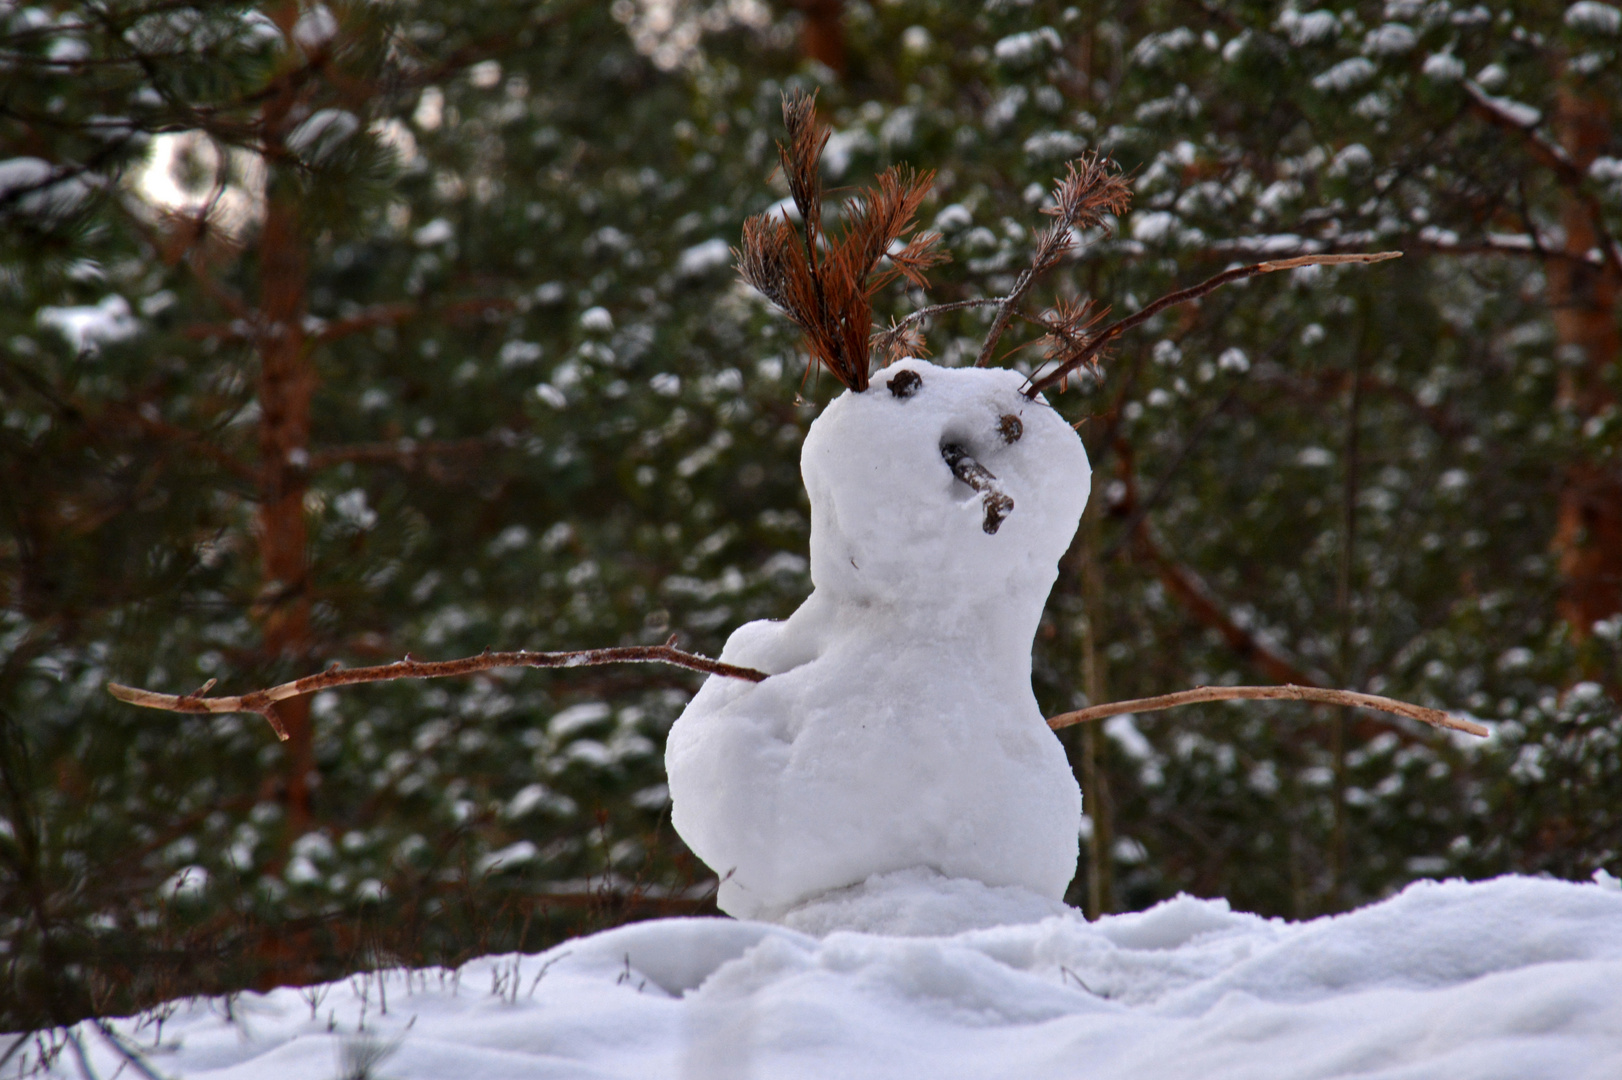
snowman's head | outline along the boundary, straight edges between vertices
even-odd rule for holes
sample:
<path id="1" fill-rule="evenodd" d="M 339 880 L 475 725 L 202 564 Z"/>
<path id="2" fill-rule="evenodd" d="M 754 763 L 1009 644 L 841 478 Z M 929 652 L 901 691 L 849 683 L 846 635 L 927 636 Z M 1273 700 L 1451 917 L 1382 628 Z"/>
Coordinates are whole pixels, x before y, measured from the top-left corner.
<path id="1" fill-rule="evenodd" d="M 1089 497 L 1090 469 L 1078 435 L 1044 400 L 1025 398 L 1023 376 L 1006 369 L 940 367 L 910 358 L 876 373 L 867 392 L 840 394 L 812 425 L 803 448 L 801 470 L 812 503 L 811 572 L 816 587 L 834 598 L 929 608 L 980 596 L 1040 610 Z"/>

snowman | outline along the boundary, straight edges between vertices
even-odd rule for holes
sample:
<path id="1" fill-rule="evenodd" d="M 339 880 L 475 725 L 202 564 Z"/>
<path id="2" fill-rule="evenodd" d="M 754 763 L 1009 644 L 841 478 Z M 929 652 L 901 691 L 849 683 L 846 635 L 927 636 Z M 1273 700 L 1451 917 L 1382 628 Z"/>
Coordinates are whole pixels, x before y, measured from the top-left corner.
<path id="1" fill-rule="evenodd" d="M 810 568 L 814 591 L 787 620 L 746 623 L 730 635 L 720 659 L 768 673 L 761 683 L 710 677 L 669 732 L 666 758 L 675 829 L 720 879 L 718 906 L 734 917 L 783 921 L 823 898 L 899 872 L 1059 901 L 1076 869 L 1082 798 L 1061 746 L 1038 709 L 1030 684 L 1032 643 L 1048 593 L 1087 501 L 1091 470 L 1077 433 L 1040 397 L 1026 398 L 1024 377 L 1006 368 L 943 368 L 911 358 L 877 372 L 869 390 L 841 393 L 811 425 L 800 465 L 811 506 Z"/>

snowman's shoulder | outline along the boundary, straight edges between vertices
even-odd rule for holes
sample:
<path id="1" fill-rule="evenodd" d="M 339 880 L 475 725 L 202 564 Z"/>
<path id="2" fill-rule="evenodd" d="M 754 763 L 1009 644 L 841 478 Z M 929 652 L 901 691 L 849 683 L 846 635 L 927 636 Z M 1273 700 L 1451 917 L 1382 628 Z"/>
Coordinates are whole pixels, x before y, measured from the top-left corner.
<path id="1" fill-rule="evenodd" d="M 792 651 L 784 648 L 788 641 L 787 620 L 757 620 L 740 626 L 729 636 L 720 656 L 721 662 L 755 668 L 774 675 L 795 664 L 783 654 Z"/>
<path id="2" fill-rule="evenodd" d="M 741 625 L 729 636 L 720 658 L 724 662 L 755 668 L 771 675 L 781 674 L 814 660 L 822 651 L 829 632 L 829 624 L 835 615 L 825 596 L 815 591 L 788 620 L 759 620 Z"/>

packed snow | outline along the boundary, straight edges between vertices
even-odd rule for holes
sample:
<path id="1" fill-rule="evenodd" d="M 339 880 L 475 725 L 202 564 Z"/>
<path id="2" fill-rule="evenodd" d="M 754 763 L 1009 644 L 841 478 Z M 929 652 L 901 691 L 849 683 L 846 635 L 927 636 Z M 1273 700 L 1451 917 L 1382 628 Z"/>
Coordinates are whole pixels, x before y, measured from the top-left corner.
<path id="1" fill-rule="evenodd" d="M 675 829 L 720 878 L 719 907 L 739 917 L 787 921 L 797 906 L 876 875 L 915 869 L 1026 892 L 1033 903 L 1060 899 L 1076 869 L 1081 796 L 1061 746 L 1044 721 L 1031 689 L 1031 649 L 1045 601 L 1086 502 L 1091 474 L 1079 437 L 1045 401 L 1023 396 L 1024 377 L 1007 369 L 951 369 L 909 359 L 878 372 L 869 391 L 838 396 L 811 425 L 800 463 L 811 506 L 810 567 L 814 592 L 788 620 L 744 624 L 728 640 L 720 659 L 769 673 L 761 683 L 711 676 L 671 729 L 666 758 Z"/>
<path id="2" fill-rule="evenodd" d="M 1356 1076 L 1368 1080 L 1598 1080 L 1622 1075 L 1622 886 L 1600 873 L 1592 885 L 1513 877 L 1475 884 L 1420 882 L 1387 901 L 1344 915 L 1295 924 L 1232 911 L 1223 901 L 1178 897 L 1144 912 L 1086 921 L 1073 912 L 1042 915 L 1017 902 L 1001 913 L 1012 922 L 942 937 L 836 931 L 820 937 L 773 924 L 717 919 L 672 919 L 634 924 L 566 943 L 542 955 L 488 957 L 453 971 L 383 971 L 318 987 L 178 1003 L 159 1028 L 155 1014 L 43 1036 L 5 1067 L 32 1066 L 41 1047 L 57 1047 L 49 1077 L 137 1075 L 234 1080 L 370 1076 L 409 1080 L 540 1078 L 961 1078 L 1205 1080 Z M 905 874 L 868 885 L 867 914 L 923 910 L 940 901 L 940 883 Z M 981 913 L 998 922 L 998 891 L 982 887 Z"/>

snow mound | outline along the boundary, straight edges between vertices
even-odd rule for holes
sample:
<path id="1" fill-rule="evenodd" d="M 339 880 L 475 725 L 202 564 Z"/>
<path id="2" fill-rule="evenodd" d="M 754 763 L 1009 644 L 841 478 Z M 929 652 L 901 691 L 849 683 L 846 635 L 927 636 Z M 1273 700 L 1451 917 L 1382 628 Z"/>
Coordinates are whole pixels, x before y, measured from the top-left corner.
<path id="1" fill-rule="evenodd" d="M 840 930 L 905 937 L 947 936 L 971 930 L 1034 923 L 1050 917 L 1072 915 L 1074 911 L 1061 902 L 1015 886 L 991 887 L 973 879 L 947 878 L 923 867 L 876 876 L 858 885 L 826 893 L 785 912 L 777 921 L 794 930 L 821 936 Z"/>
<path id="2" fill-rule="evenodd" d="M 761 684 L 711 677 L 670 731 L 666 760 L 676 830 L 721 879 L 719 906 L 738 917 L 776 919 L 826 892 L 854 887 L 874 876 L 915 868 L 1059 900 L 1075 871 L 1081 793 L 1037 706 L 1030 686 L 1031 646 L 1049 590 L 1087 500 L 1090 470 L 1078 436 L 1044 401 L 1023 396 L 1024 378 L 1006 369 L 947 369 L 909 359 L 880 372 L 869 391 L 838 396 L 810 427 L 800 464 L 811 505 L 810 563 L 814 592 L 787 621 L 747 623 L 732 634 L 720 658 L 771 674 Z"/>
<path id="3" fill-rule="evenodd" d="M 1233 912 L 1225 902 L 1178 897 L 1146 912 L 1086 922 L 1074 913 L 933 938 L 835 932 L 820 938 L 776 925 L 718 919 L 670 919 L 631 925 L 565 944 L 540 956 L 489 957 L 458 970 L 376 972 L 321 987 L 179 1003 L 157 1034 L 151 1016 L 56 1033 L 62 1052 L 46 1075 L 63 1078 L 124 1073 L 219 1080 L 338 1076 L 356 1058 L 379 1055 L 371 1074 L 396 1080 L 542 1078 L 864 1078 L 899 1077 L 1156 1080 L 1357 1076 L 1369 1080 L 1601 1080 L 1622 1072 L 1622 890 L 1598 875 L 1592 886 L 1526 878 L 1416 884 L 1390 900 L 1342 916 L 1292 923 Z M 928 884 L 904 874 L 869 886 L 875 894 L 923 893 Z M 131 1067 L 115 1040 L 151 1071 Z"/>

